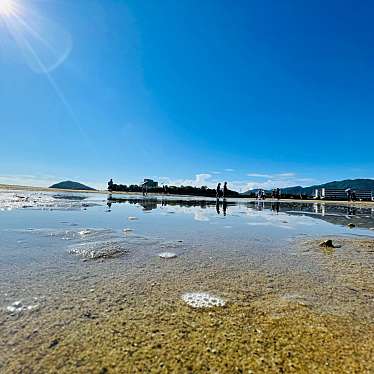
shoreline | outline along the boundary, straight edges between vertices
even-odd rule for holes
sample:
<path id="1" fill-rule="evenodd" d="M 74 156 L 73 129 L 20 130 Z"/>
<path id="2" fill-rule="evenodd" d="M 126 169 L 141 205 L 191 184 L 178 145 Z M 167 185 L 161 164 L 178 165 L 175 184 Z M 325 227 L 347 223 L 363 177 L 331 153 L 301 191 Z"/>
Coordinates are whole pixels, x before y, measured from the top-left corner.
<path id="1" fill-rule="evenodd" d="M 14 191 L 37 192 L 61 192 L 82 193 L 86 193 L 108 195 L 114 194 L 117 195 L 128 195 L 141 196 L 141 192 L 130 192 L 116 191 L 111 193 L 106 190 L 85 190 L 61 189 L 44 187 L 24 186 L 18 185 L 0 184 L 0 191 Z M 356 201 L 352 202 L 333 200 L 314 200 L 284 199 L 276 200 L 269 198 L 262 201 L 266 202 L 294 203 L 307 204 L 314 204 L 316 203 L 330 205 L 335 205 L 362 208 L 374 208 L 374 201 Z M 169 194 L 165 195 L 150 192 L 145 198 L 150 197 L 195 198 L 201 199 L 216 200 L 216 198 L 197 195 L 189 195 Z M 228 198 L 226 200 L 234 202 L 256 202 L 257 198 L 252 198 L 244 197 L 240 198 L 236 197 Z"/>

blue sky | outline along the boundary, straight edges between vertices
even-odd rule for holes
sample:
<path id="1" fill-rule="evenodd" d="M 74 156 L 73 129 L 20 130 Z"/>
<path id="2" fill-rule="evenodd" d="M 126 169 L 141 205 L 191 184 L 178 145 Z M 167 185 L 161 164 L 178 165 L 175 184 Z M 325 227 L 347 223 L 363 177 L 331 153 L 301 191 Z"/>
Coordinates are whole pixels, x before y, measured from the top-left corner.
<path id="1" fill-rule="evenodd" d="M 66 179 L 81 181 L 100 187 L 111 177 L 118 183 L 137 183 L 145 177 L 153 177 L 166 183 L 214 185 L 217 180 L 227 180 L 237 189 L 310 184 L 339 179 L 374 176 L 373 130 L 374 110 L 374 3 L 370 1 L 315 1 L 311 2 L 283 1 L 169 1 L 23 0 L 9 0 L 11 11 L 2 11 L 0 2 L 0 183 L 43 185 Z"/>

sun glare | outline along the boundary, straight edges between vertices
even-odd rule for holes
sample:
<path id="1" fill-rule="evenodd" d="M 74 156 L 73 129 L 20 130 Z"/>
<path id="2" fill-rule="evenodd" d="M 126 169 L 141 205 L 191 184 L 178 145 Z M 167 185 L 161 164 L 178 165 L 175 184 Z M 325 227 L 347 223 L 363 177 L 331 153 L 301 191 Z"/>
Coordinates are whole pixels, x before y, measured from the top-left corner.
<path id="1" fill-rule="evenodd" d="M 7 16 L 8 16 L 12 15 L 15 9 L 15 6 L 14 1 L 10 0 L 0 0 L 0 15 Z"/>

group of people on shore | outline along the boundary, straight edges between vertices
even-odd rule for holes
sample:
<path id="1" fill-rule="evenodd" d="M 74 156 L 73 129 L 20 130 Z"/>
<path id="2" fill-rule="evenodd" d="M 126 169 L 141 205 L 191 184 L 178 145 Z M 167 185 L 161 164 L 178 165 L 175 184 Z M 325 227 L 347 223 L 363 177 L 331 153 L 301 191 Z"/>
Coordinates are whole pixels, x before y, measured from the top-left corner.
<path id="1" fill-rule="evenodd" d="M 273 189 L 271 193 L 271 198 L 274 199 L 280 200 L 281 194 L 281 192 L 279 188 L 275 188 L 277 189 Z M 260 188 L 257 192 L 257 199 L 260 200 L 265 200 L 267 196 L 265 190 L 261 189 Z"/>
<path id="2" fill-rule="evenodd" d="M 227 182 L 224 182 L 223 188 L 221 188 L 221 183 L 218 183 L 216 189 L 216 198 L 218 199 L 227 197 L 228 193 Z"/>

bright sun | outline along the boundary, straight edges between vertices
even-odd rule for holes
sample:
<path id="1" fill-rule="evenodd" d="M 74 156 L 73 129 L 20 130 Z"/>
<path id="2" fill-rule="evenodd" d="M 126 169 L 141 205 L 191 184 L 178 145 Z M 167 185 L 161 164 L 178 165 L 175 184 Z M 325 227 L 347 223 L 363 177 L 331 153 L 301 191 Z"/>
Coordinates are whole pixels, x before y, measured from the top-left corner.
<path id="1" fill-rule="evenodd" d="M 7 16 L 9 16 L 13 13 L 15 9 L 15 5 L 13 0 L 0 0 L 0 15 Z"/>

